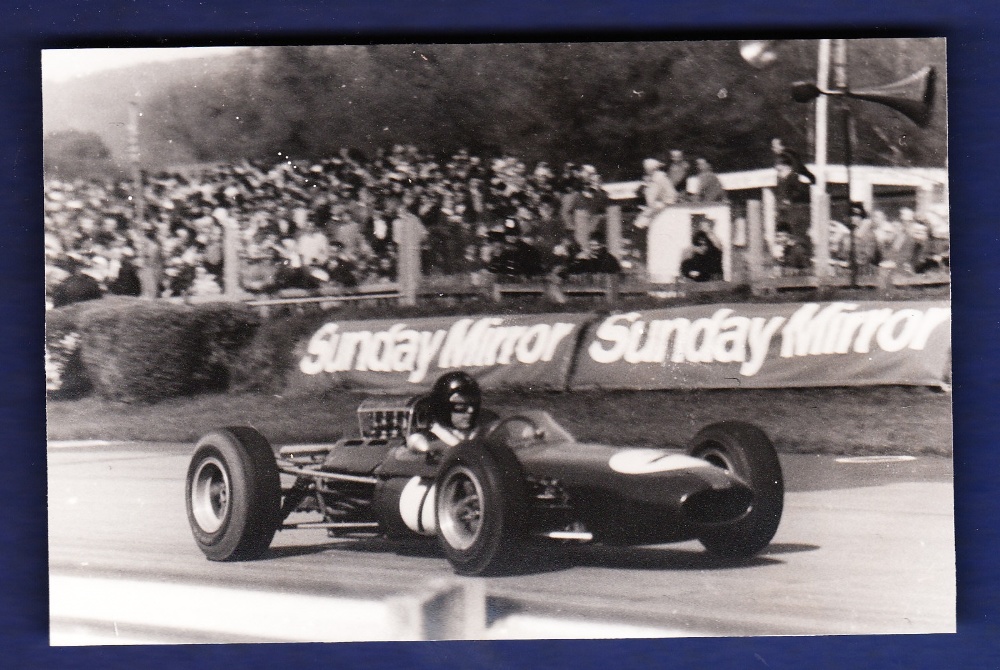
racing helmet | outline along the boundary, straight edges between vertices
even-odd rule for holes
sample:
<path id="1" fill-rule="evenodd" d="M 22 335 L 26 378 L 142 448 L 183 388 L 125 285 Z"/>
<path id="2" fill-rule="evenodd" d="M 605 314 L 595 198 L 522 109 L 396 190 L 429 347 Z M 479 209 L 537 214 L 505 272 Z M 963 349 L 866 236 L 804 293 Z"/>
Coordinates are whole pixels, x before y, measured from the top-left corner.
<path id="1" fill-rule="evenodd" d="M 476 425 L 481 405 L 482 394 L 479 384 L 467 373 L 460 371 L 455 371 L 444 374 L 437 379 L 431 392 L 432 413 L 435 419 L 443 425 L 462 430 L 466 430 Z M 463 414 L 468 416 L 468 425 L 456 425 L 454 418 Z M 458 423 L 464 424 L 465 420 Z"/>

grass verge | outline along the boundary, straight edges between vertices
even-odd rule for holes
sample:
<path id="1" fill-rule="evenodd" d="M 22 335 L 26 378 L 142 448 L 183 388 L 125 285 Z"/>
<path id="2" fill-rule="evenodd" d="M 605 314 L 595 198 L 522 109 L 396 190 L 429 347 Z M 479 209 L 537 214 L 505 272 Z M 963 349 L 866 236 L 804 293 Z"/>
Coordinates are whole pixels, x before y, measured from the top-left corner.
<path id="1" fill-rule="evenodd" d="M 772 437 L 781 453 L 952 455 L 951 395 L 926 388 L 880 387 L 868 388 L 716 390 L 691 391 L 535 393 L 494 392 L 486 394 L 485 403 L 506 415 L 525 408 L 545 409 L 580 440 L 617 445 L 654 446 L 683 443 L 705 424 L 727 419 L 747 420 L 759 425 Z M 258 394 L 219 394 L 169 400 L 151 405 L 123 405 L 91 398 L 47 403 L 48 435 L 49 440 L 90 439 L 192 442 L 213 427 L 250 424 L 276 444 L 329 441 L 343 434 L 357 434 L 355 408 L 365 394 L 343 391 L 320 397 L 292 397 Z"/>

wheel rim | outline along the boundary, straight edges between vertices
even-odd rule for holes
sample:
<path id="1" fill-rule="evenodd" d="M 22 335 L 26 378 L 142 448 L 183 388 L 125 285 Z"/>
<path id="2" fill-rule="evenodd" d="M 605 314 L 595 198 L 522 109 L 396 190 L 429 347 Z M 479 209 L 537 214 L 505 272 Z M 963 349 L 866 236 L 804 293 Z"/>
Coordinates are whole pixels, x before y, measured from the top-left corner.
<path id="1" fill-rule="evenodd" d="M 193 477 L 190 500 L 192 513 L 195 521 L 201 530 L 207 533 L 213 533 L 222 526 L 228 514 L 231 495 L 231 487 L 227 471 L 219 459 L 210 456 L 200 463 Z"/>
<path id="2" fill-rule="evenodd" d="M 719 468 L 735 473 L 736 469 L 732 460 L 726 450 L 713 444 L 705 447 L 698 451 L 697 457 L 702 459 Z"/>
<path id="3" fill-rule="evenodd" d="M 439 531 L 450 547 L 460 550 L 467 550 L 474 544 L 482 531 L 483 519 L 483 490 L 478 478 L 467 467 L 459 466 L 451 470 L 443 483 L 438 499 Z"/>

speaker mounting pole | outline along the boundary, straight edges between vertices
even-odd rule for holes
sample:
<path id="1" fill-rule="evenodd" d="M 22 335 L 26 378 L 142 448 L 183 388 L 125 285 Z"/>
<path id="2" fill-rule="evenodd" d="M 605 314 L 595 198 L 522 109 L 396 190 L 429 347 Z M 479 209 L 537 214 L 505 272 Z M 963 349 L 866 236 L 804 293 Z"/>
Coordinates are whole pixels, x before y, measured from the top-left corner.
<path id="1" fill-rule="evenodd" d="M 922 128 L 930 122 L 935 89 L 936 73 L 933 67 L 927 66 L 903 79 L 883 86 L 855 91 L 850 90 L 848 78 L 848 47 L 846 39 L 837 39 L 833 41 L 831 65 L 834 80 L 832 89 L 827 88 L 822 76 L 818 78 L 818 83 L 800 81 L 792 83 L 790 90 L 793 100 L 800 103 L 810 102 L 821 96 L 840 97 L 840 114 L 844 139 L 844 158 L 846 173 L 848 221 L 850 220 L 851 196 L 851 170 L 852 164 L 854 124 L 848 99 L 852 98 L 878 103 L 891 108 L 902 114 Z M 852 288 L 857 286 L 857 269 L 855 257 L 854 228 L 850 226 L 850 267 Z"/>

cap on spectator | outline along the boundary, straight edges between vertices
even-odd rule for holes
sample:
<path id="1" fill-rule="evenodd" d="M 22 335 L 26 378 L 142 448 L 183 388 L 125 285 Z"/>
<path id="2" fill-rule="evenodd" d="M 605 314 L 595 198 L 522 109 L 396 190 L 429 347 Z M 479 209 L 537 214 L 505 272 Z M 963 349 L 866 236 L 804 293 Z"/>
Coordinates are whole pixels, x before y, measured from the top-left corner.
<path id="1" fill-rule="evenodd" d="M 865 219 L 868 215 L 863 203 L 855 201 L 852 201 L 850 208 L 850 216 L 857 216 Z"/>
<path id="2" fill-rule="evenodd" d="M 655 170 L 665 165 L 660 161 L 654 158 L 647 158 L 643 160 L 643 168 L 646 170 Z"/>

